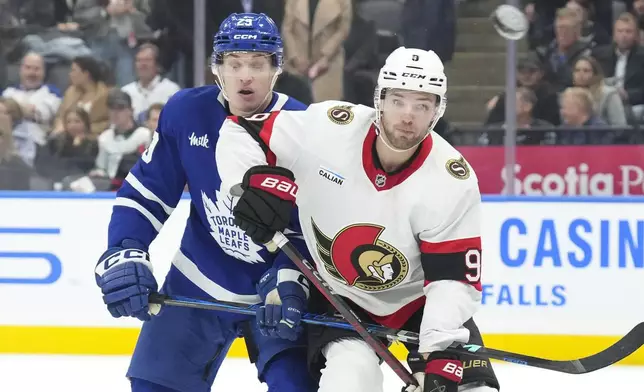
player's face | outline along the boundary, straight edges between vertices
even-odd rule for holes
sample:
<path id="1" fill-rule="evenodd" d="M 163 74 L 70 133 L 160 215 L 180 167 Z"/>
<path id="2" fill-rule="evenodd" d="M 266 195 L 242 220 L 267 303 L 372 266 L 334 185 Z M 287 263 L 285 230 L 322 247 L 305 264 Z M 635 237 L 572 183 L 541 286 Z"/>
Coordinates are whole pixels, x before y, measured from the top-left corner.
<path id="1" fill-rule="evenodd" d="M 222 84 L 228 98 L 230 107 L 233 114 L 242 115 L 254 114 L 257 110 L 262 109 L 263 104 L 270 99 L 271 85 L 276 69 L 271 63 L 271 58 L 269 54 L 255 53 L 240 53 L 229 53 L 224 56 L 223 64 L 219 65 L 219 72 Z"/>
<path id="2" fill-rule="evenodd" d="M 382 112 L 382 119 L 383 131 L 392 147 L 402 150 L 408 149 L 413 147 L 422 141 L 426 136 L 428 130 L 437 112 L 437 96 L 433 94 L 395 89 L 386 92 Z"/>

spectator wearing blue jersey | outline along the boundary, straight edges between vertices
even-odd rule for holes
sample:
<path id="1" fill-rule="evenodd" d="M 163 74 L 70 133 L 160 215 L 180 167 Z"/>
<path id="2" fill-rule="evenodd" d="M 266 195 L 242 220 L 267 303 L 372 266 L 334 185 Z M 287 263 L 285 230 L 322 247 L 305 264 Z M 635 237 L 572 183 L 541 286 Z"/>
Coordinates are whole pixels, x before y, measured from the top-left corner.
<path id="1" fill-rule="evenodd" d="M 150 145 L 126 177 L 117 194 L 108 231 L 108 249 L 101 257 L 95 270 L 95 277 L 109 311 L 115 317 L 135 317 L 144 321 L 127 375 L 134 392 L 208 392 L 232 343 L 239 336 L 244 336 L 251 361 L 257 366 L 259 380 L 266 383 L 270 392 L 305 392 L 317 390 L 308 372 L 305 347 L 297 315 L 304 311 L 308 296 L 308 283 L 286 256 L 253 242 L 234 223 L 232 212 L 234 200 L 220 194 L 221 181 L 214 157 L 220 127 L 228 115 L 245 116 L 284 109 L 303 110 L 305 105 L 272 89 L 282 69 L 282 43 L 278 28 L 267 15 L 247 13 L 229 15 L 214 38 L 212 65 L 216 85 L 181 90 L 172 96 L 163 108 Z M 164 307 L 158 315 L 149 314 L 148 294 L 157 291 L 167 294 L 265 305 L 272 311 L 293 321 L 285 328 L 258 327 L 254 317 L 177 307 Z M 152 272 L 155 255 L 148 255 L 148 248 L 178 204 L 186 186 L 190 193 L 190 213 L 180 247 L 160 289 Z M 294 214 L 289 238 L 306 254 L 306 249 Z M 271 134 L 258 132 L 254 136 L 259 144 L 266 146 Z M 266 148 L 268 159 L 275 156 Z"/>

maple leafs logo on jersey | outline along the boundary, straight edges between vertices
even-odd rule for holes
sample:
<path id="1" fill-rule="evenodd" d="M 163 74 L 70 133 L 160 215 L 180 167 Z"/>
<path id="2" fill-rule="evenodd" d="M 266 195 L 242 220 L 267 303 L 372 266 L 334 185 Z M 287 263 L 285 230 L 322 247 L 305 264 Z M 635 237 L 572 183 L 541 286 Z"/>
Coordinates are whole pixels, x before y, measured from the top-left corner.
<path id="1" fill-rule="evenodd" d="M 403 281 L 409 272 L 409 262 L 401 252 L 390 244 L 379 238 L 386 228 L 382 226 L 366 223 L 356 224 L 345 227 L 332 238 L 324 234 L 312 219 L 312 226 L 316 240 L 317 251 L 328 273 L 336 279 L 348 285 L 370 292 L 390 289 Z"/>
<path id="2" fill-rule="evenodd" d="M 219 191 L 216 191 L 216 200 L 214 203 L 202 190 L 201 194 L 206 218 L 210 229 L 210 233 L 225 253 L 235 258 L 251 264 L 262 263 L 266 261 L 258 254 L 263 248 L 256 244 L 238 227 L 234 223 L 234 218 L 232 213 L 233 205 L 233 198 L 230 196 L 223 197 Z"/>

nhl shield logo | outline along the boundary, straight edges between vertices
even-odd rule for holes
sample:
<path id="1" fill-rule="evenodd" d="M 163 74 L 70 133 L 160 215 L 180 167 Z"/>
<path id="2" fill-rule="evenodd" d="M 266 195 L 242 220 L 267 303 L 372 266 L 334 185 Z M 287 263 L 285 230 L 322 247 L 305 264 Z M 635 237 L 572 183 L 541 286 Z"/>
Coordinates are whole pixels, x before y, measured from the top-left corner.
<path id="1" fill-rule="evenodd" d="M 311 221 L 316 241 L 317 252 L 323 263 L 325 269 L 331 276 L 347 285 L 366 291 L 371 292 L 386 290 L 396 286 L 404 280 L 409 271 L 409 261 L 397 248 L 379 238 L 386 228 L 378 225 L 366 223 L 351 225 L 342 229 L 332 238 L 323 233 L 312 219 Z"/>
<path id="2" fill-rule="evenodd" d="M 375 180 L 375 185 L 379 187 L 384 187 L 386 183 L 386 176 L 381 174 L 377 174 Z"/>

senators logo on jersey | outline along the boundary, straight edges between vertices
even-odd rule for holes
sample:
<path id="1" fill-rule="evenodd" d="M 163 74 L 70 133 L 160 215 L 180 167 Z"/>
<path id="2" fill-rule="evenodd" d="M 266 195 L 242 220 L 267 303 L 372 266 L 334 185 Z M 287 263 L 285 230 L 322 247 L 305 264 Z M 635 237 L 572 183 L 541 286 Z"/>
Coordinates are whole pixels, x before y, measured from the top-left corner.
<path id="1" fill-rule="evenodd" d="M 327 111 L 327 115 L 330 120 L 336 124 L 341 125 L 346 125 L 352 122 L 354 118 L 354 114 L 351 109 L 351 105 L 342 105 L 338 106 L 334 106 Z"/>
<path id="2" fill-rule="evenodd" d="M 470 168 L 465 160 L 462 156 L 458 159 L 452 159 L 448 160 L 445 166 L 449 174 L 458 179 L 464 180 L 470 178 Z"/>
<path id="3" fill-rule="evenodd" d="M 371 292 L 389 289 L 401 283 L 409 273 L 409 263 L 403 254 L 390 244 L 379 238 L 385 228 L 378 225 L 366 223 L 351 225 L 342 229 L 332 238 L 323 233 L 312 219 L 312 226 L 316 240 L 317 250 L 327 272 L 336 279 L 362 290 Z"/>

